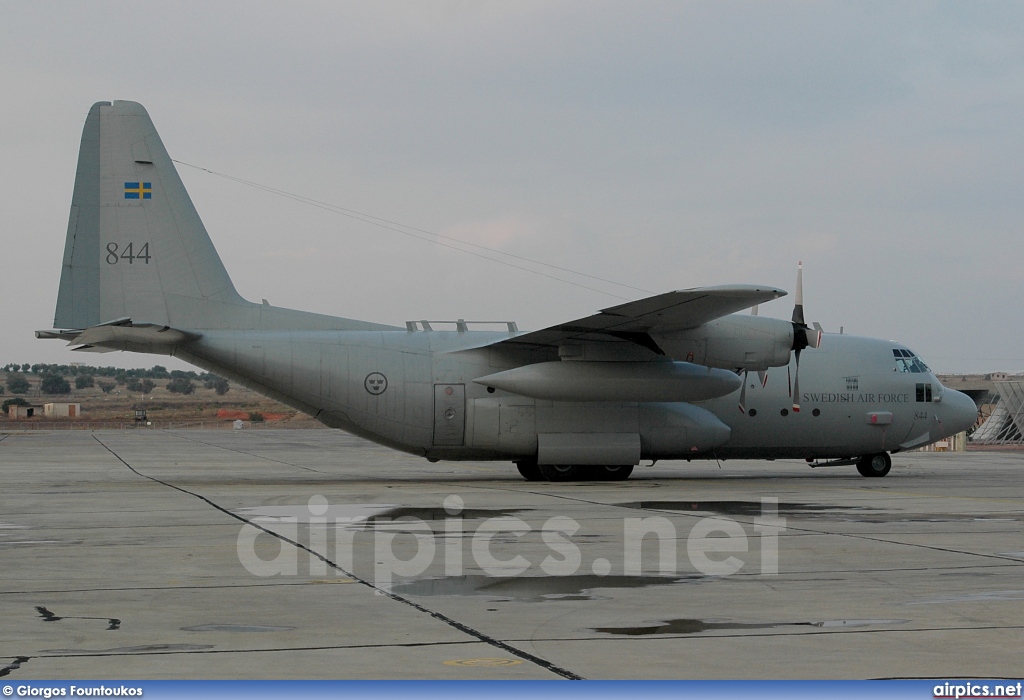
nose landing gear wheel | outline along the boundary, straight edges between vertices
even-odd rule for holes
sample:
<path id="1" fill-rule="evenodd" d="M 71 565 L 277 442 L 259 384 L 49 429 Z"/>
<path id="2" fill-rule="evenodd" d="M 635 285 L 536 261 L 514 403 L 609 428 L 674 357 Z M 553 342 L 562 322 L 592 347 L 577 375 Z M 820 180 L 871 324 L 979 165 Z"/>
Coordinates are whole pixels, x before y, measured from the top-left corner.
<path id="1" fill-rule="evenodd" d="M 891 458 L 889 454 L 884 452 L 871 455 L 867 455 L 861 458 L 857 464 L 857 470 L 863 477 L 883 477 L 887 475 L 891 468 Z"/>

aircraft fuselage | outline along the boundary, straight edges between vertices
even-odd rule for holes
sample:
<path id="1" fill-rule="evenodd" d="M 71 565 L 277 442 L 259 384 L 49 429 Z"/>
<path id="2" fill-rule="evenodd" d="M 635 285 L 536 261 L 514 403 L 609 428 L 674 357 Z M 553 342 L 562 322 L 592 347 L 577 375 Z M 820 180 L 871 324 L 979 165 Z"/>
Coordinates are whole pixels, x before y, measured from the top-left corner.
<path id="1" fill-rule="evenodd" d="M 820 347 L 803 355 L 800 370 L 800 412 L 793 411 L 792 366 L 771 368 L 763 388 L 755 372 L 746 375 L 745 413 L 739 409 L 738 390 L 720 398 L 688 404 L 629 402 L 570 402 L 536 399 L 488 388 L 473 380 L 522 365 L 523 359 L 488 345 L 514 334 L 477 331 L 409 331 L 397 329 L 378 331 L 212 331 L 174 353 L 178 357 L 249 386 L 316 417 L 321 422 L 410 453 L 433 459 L 515 460 L 538 454 L 538 436 L 577 435 L 581 442 L 606 436 L 636 435 L 644 459 L 739 458 L 837 458 L 904 449 L 931 442 L 963 429 L 965 411 L 974 414 L 968 397 L 943 387 L 930 371 L 905 372 L 892 351 L 908 352 L 900 343 L 846 335 L 828 335 Z M 698 441 L 659 441 L 658 434 L 666 424 L 664 412 L 695 410 L 708 413 L 727 428 Z"/>

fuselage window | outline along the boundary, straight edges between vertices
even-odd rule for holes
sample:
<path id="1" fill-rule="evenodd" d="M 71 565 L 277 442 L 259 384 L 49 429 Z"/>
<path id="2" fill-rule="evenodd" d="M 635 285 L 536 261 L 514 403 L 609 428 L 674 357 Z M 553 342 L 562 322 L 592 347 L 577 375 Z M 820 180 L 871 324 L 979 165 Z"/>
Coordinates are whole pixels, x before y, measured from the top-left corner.
<path id="1" fill-rule="evenodd" d="M 916 383 L 916 402 L 932 402 L 932 385 L 929 383 Z"/>

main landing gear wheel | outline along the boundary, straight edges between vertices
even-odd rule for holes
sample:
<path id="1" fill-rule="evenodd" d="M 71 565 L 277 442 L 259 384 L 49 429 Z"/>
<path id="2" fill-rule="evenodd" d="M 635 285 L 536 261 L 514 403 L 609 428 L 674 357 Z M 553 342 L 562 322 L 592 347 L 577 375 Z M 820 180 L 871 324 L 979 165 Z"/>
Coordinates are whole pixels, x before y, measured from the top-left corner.
<path id="1" fill-rule="evenodd" d="M 543 478 L 553 482 L 584 481 L 620 481 L 628 479 L 633 470 L 633 465 L 543 465 L 536 467 Z M 520 465 L 520 472 L 524 474 L 523 467 Z"/>
<path id="2" fill-rule="evenodd" d="M 543 481 L 545 478 L 537 464 L 534 462 L 524 461 L 520 461 L 515 463 L 519 472 L 527 481 Z"/>
<path id="3" fill-rule="evenodd" d="M 857 470 L 863 477 L 885 477 L 889 472 L 892 464 L 890 455 L 884 452 L 862 457 L 857 464 Z"/>
<path id="4" fill-rule="evenodd" d="M 583 481 L 587 480 L 587 468 L 576 465 L 540 465 L 539 469 L 544 478 L 552 482 Z"/>
<path id="5" fill-rule="evenodd" d="M 598 466 L 593 468 L 598 480 L 611 481 L 623 481 L 629 478 L 633 470 L 633 465 L 606 465 L 604 466 Z"/>

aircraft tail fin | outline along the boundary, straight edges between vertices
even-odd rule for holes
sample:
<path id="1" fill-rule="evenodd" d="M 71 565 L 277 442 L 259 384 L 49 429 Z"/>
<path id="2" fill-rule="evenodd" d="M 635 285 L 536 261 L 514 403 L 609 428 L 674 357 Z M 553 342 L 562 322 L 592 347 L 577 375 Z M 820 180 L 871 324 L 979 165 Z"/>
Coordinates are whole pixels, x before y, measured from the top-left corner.
<path id="1" fill-rule="evenodd" d="M 87 116 L 82 138 L 53 328 L 83 329 L 125 318 L 141 323 L 203 329 L 231 327 L 241 308 L 252 306 L 238 295 L 145 108 L 131 101 L 95 103 Z"/>

